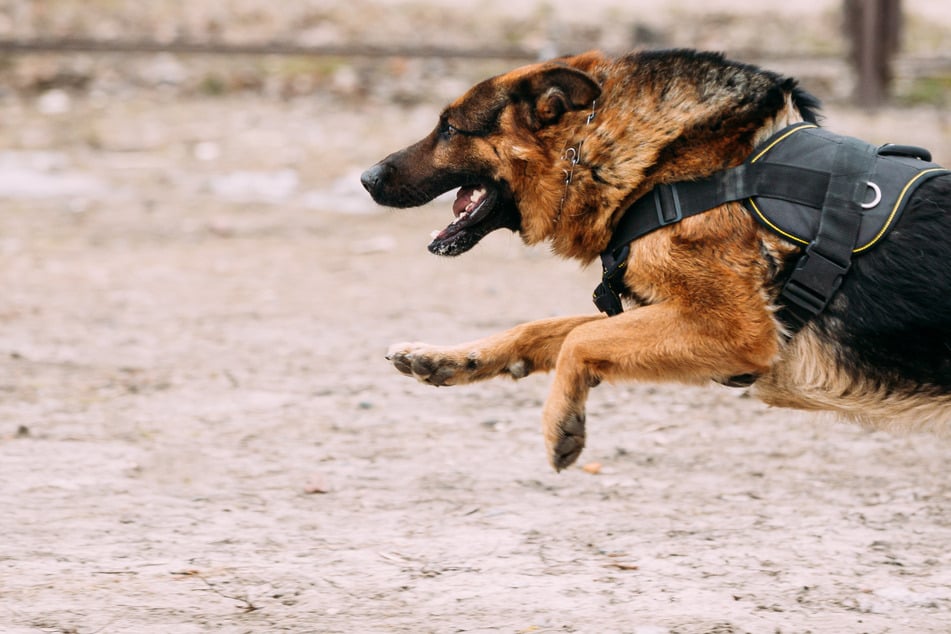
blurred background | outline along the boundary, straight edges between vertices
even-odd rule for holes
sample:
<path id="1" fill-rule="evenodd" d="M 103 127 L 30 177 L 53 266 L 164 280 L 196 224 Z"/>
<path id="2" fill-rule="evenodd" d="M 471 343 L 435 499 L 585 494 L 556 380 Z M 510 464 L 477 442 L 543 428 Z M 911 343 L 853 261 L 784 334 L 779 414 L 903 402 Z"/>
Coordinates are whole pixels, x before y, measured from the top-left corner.
<path id="1" fill-rule="evenodd" d="M 599 276 L 498 231 L 461 259 L 437 259 L 426 251 L 429 233 L 452 217 L 446 199 L 405 213 L 378 209 L 358 183 L 361 170 L 431 130 L 441 107 L 476 81 L 541 58 L 599 47 L 613 54 L 650 46 L 711 49 L 794 76 L 825 103 L 825 124 L 841 134 L 928 147 L 938 162 L 951 165 L 951 11 L 946 0 L 743 0 L 418 0 L 0 0 L 0 536 L 0 628 L 5 632 L 409 632 L 440 631 L 710 633 L 761 631 L 914 632 L 946 634 L 951 612 L 947 449 L 930 437 L 898 438 L 772 410 L 726 387 L 600 386 L 588 400 L 592 432 L 580 467 L 556 476 L 546 466 L 536 423 L 548 389 L 547 375 L 436 391 L 398 375 L 382 357 L 394 341 L 460 342 L 536 318 L 595 311 L 589 296 Z"/>
<path id="2" fill-rule="evenodd" d="M 951 11 L 943 0 L 818 0 L 753 4 L 730 0 L 683 0 L 667 2 L 592 0 L 582 8 L 565 0 L 522 2 L 483 1 L 305 0 L 282 4 L 263 0 L 207 0 L 139 2 L 128 0 L 0 0 L 0 149 L 0 197 L 19 199 L 62 188 L 84 194 L 70 202 L 75 212 L 123 182 L 138 187 L 155 174 L 135 163 L 169 158 L 159 198 L 177 194 L 273 204 L 292 202 L 329 211 L 364 208 L 366 202 L 353 183 L 353 171 L 426 130 L 436 109 L 478 79 L 530 61 L 597 47 L 613 53 L 647 47 L 690 47 L 715 50 L 795 76 L 830 108 L 838 128 L 872 139 L 891 131 L 882 117 L 899 116 L 905 123 L 896 142 L 926 141 L 938 158 L 949 157 L 947 107 L 951 94 Z M 9 150 L 57 151 L 56 156 L 10 155 Z M 69 163 L 90 172 L 52 175 Z M 889 111 L 869 118 L 873 108 Z M 146 195 L 149 206 L 163 202 Z"/>

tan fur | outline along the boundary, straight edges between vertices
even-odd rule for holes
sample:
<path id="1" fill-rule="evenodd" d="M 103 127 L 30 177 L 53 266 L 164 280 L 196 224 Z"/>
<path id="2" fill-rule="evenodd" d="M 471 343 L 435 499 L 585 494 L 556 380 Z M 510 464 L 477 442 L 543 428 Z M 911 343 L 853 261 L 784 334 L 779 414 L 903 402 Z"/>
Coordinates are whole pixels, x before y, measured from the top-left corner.
<path id="1" fill-rule="evenodd" d="M 791 341 L 769 372 L 760 378 L 752 388 L 752 394 L 769 405 L 819 412 L 829 412 L 872 429 L 897 432 L 902 431 L 928 432 L 948 436 L 948 413 L 951 408 L 951 398 L 889 392 L 885 387 L 853 378 L 839 368 L 833 360 L 834 350 L 822 344 L 812 329 L 807 329 Z"/>

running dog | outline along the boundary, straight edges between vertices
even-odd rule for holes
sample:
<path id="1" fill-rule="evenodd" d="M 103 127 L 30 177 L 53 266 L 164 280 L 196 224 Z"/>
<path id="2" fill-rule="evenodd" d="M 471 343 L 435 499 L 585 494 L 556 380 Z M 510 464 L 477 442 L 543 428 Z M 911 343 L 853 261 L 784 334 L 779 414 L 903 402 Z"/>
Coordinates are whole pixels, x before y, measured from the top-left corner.
<path id="1" fill-rule="evenodd" d="M 368 169 L 360 180 L 379 205 L 414 208 L 458 187 L 451 224 L 434 235 L 428 250 L 447 257 L 463 254 L 496 228 L 517 231 L 526 244 L 548 242 L 555 254 L 587 264 L 602 258 L 605 277 L 599 290 L 607 313 L 532 321 L 473 342 L 448 347 L 406 342 L 392 346 L 386 355 L 399 371 L 434 386 L 457 385 L 504 375 L 517 379 L 538 371 L 555 371 L 550 393 L 543 409 L 543 433 L 551 466 L 560 471 L 575 461 L 585 445 L 585 403 L 589 390 L 600 382 L 632 380 L 751 385 L 751 394 L 774 406 L 831 412 L 876 428 L 944 430 L 951 420 L 951 178 L 921 150 L 873 151 L 846 137 L 823 138 L 817 123 L 818 102 L 792 79 L 711 53 L 678 50 L 637 52 L 614 59 L 595 51 L 532 65 L 480 82 L 441 112 L 437 127 L 425 138 Z M 820 159 L 783 159 L 786 136 L 830 147 L 829 169 L 811 166 Z M 886 154 L 902 155 L 909 171 L 896 186 L 886 186 L 892 163 L 882 163 Z M 793 202 L 810 201 L 816 216 L 798 220 Z M 700 187 L 710 199 L 690 193 Z M 631 234 L 629 224 L 647 224 Z M 852 154 L 836 148 L 858 146 Z"/>

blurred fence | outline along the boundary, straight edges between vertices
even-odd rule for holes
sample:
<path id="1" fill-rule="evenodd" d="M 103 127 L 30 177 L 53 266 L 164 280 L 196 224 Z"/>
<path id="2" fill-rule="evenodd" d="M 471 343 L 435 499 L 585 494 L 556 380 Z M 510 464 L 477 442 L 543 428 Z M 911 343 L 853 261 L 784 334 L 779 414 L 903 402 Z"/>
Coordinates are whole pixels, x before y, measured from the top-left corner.
<path id="1" fill-rule="evenodd" d="M 540 58 L 540 51 L 519 47 L 480 47 L 476 48 L 415 45 L 400 45 L 378 46 L 367 44 L 301 45 L 290 43 L 227 43 L 203 41 L 185 41 L 179 40 L 167 42 L 143 40 L 103 40 L 64 37 L 58 38 L 0 39 L 0 53 L 57 53 L 76 52 L 121 53 L 145 53 L 164 52 L 177 54 L 244 55 L 276 55 L 330 57 L 364 57 L 375 58 L 398 57 L 416 57 L 518 60 L 529 61 Z"/>
<path id="2" fill-rule="evenodd" d="M 165 52 L 175 54 L 238 55 L 289 55 L 293 56 L 385 58 L 389 57 L 463 59 L 489 59 L 527 61 L 543 59 L 559 47 L 552 43 L 536 48 L 520 46 L 441 46 L 421 44 L 398 44 L 378 45 L 363 43 L 352 43 L 317 45 L 305 45 L 288 42 L 259 42 L 243 43 L 188 40 L 163 41 L 143 39 L 100 39 L 76 37 L 0 38 L 0 53 L 48 53 L 52 54 L 72 52 L 113 53 L 146 53 Z M 903 73 L 938 74 L 951 71 L 951 52 L 940 52 L 933 55 L 904 55 L 896 51 L 894 44 L 888 44 L 889 49 L 867 55 L 880 59 L 890 57 Z M 839 57 L 826 54 L 748 49 L 730 51 L 730 55 L 737 58 L 753 58 L 765 60 L 839 60 Z M 864 41 L 867 37 L 863 30 L 856 37 Z M 855 46 L 863 51 L 870 49 L 869 45 Z M 851 52 L 851 57 L 862 54 Z"/>
<path id="3" fill-rule="evenodd" d="M 529 62 L 542 59 L 551 54 L 553 46 L 534 48 L 519 46 L 481 47 L 417 45 L 378 45 L 359 43 L 320 45 L 305 45 L 283 42 L 245 43 L 229 43 L 210 41 L 127 39 L 98 39 L 74 37 L 0 39 L 0 54 L 59 54 L 68 53 L 133 54 L 166 53 L 186 55 L 243 56 L 292 56 L 336 58 L 414 58 L 510 60 L 514 62 Z M 928 77 L 945 78 L 951 75 L 951 52 L 927 56 L 894 54 L 878 49 L 870 51 L 863 31 L 859 31 L 861 40 L 856 43 L 849 54 L 858 75 L 857 97 L 865 103 L 878 103 L 884 99 L 889 81 L 894 77 L 914 80 Z M 799 64 L 838 64 L 844 61 L 841 57 L 824 54 L 787 53 L 753 49 L 729 51 L 734 58 L 765 62 L 781 61 L 792 66 Z"/>

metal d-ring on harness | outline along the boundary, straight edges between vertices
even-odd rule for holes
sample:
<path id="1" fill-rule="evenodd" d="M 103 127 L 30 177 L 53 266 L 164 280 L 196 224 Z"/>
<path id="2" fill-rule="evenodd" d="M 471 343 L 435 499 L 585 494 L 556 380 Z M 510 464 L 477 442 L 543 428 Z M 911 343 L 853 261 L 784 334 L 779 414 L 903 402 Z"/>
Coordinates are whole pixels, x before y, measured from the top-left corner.
<path id="1" fill-rule="evenodd" d="M 849 269 L 853 255 L 872 247 L 894 225 L 915 188 L 930 178 L 951 172 L 930 162 L 930 152 L 919 147 L 891 145 L 876 147 L 854 138 L 835 135 L 807 122 L 788 127 L 767 140 L 742 164 L 700 180 L 659 185 L 627 209 L 602 255 L 603 277 L 592 298 L 600 310 L 611 316 L 624 311 L 620 297 L 628 291 L 623 280 L 631 243 L 647 233 L 731 201 L 740 201 L 764 227 L 806 248 L 780 293 L 780 318 L 793 334 L 828 305 Z"/>

